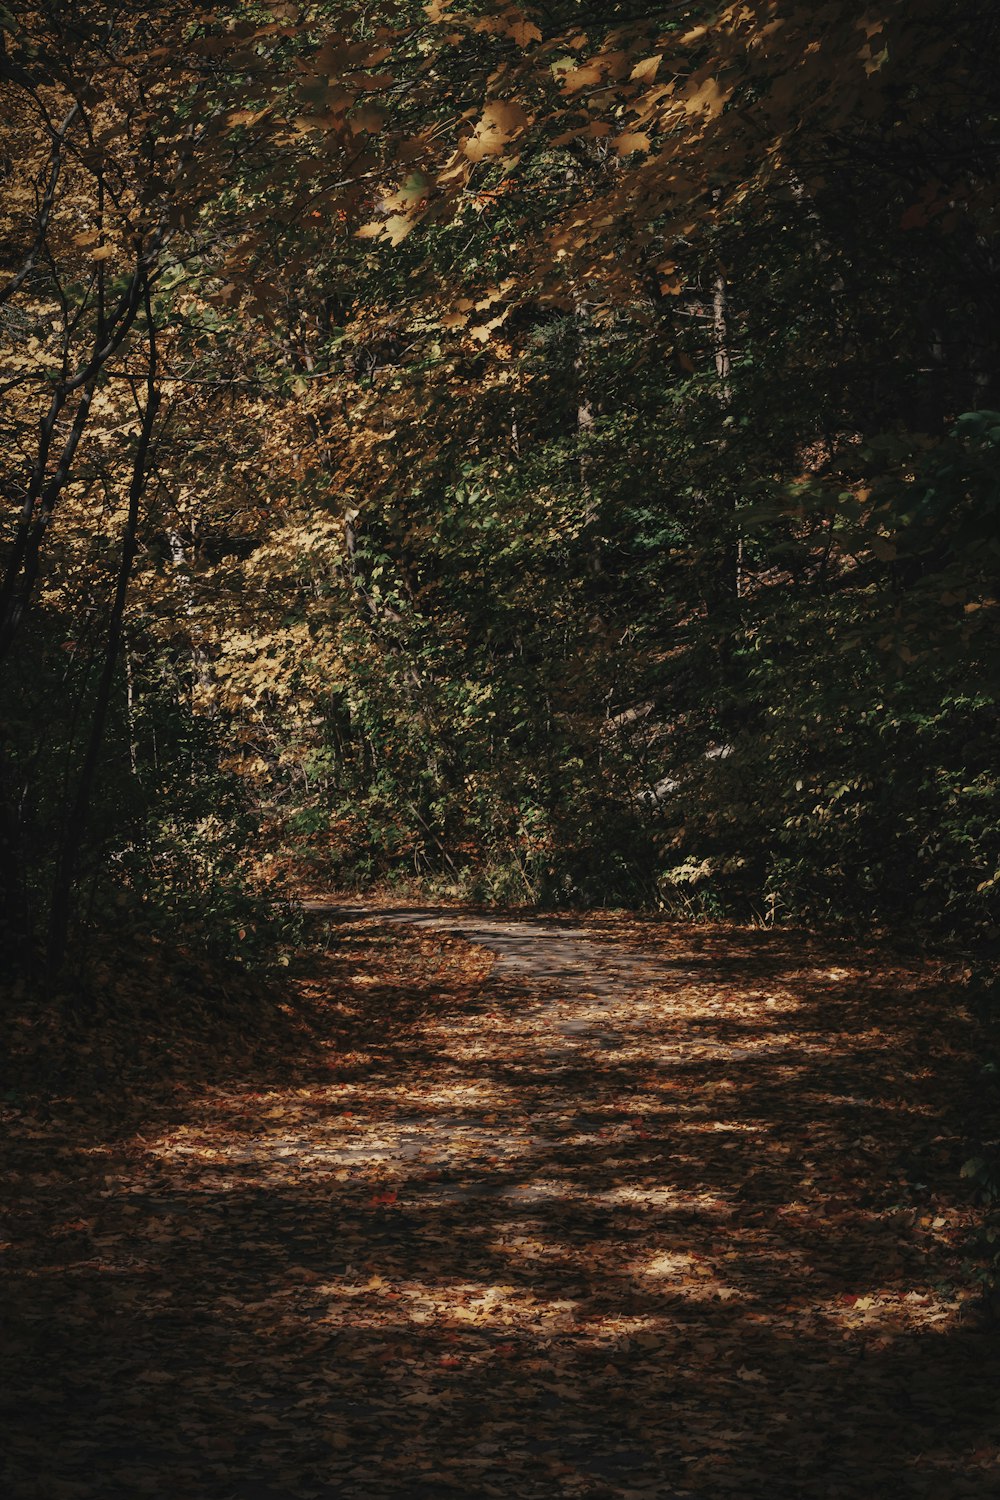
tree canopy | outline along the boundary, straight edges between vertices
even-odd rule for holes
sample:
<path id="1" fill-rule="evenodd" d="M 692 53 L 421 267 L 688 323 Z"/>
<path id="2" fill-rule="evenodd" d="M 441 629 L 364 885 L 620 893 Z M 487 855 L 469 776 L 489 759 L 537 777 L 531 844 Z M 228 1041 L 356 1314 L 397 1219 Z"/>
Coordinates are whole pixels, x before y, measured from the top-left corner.
<path id="1" fill-rule="evenodd" d="M 3 194 L 0 372 L 4 515 L 0 627 L 0 840 L 10 943 L 55 954 L 111 908 L 132 924 L 192 919 L 225 948 L 247 948 L 253 889 L 394 881 L 499 902 L 648 905 L 696 914 L 907 924 L 941 936 L 997 933 L 996 586 L 998 559 L 997 16 L 982 0 L 934 3 L 555 4 L 531 7 L 474 3 L 119 5 L 82 1 L 0 10 Z"/>

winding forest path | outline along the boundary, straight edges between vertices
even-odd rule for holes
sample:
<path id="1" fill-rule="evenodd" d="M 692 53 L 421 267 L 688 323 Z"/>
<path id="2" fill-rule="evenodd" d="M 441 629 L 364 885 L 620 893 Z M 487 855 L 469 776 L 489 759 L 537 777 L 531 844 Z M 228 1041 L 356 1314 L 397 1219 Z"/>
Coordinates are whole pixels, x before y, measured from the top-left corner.
<path id="1" fill-rule="evenodd" d="M 959 1174 L 976 1063 L 972 1026 L 954 1015 L 935 967 L 785 935 L 588 919 L 580 925 L 454 912 L 310 904 L 328 952 L 296 982 L 321 1024 L 293 1066 L 275 1054 L 251 1075 L 190 1079 L 127 1140 L 77 1143 L 42 1168 L 50 1230 L 25 1261 L 16 1344 L 38 1341 L 50 1369 L 16 1390 L 28 1413 L 18 1500 L 126 1500 L 169 1492 L 175 1500 L 546 1500 L 561 1496 L 602 1500 L 875 1500 L 987 1500 L 998 1481 L 997 1343 L 973 1316 L 968 1247 L 979 1218 Z"/>

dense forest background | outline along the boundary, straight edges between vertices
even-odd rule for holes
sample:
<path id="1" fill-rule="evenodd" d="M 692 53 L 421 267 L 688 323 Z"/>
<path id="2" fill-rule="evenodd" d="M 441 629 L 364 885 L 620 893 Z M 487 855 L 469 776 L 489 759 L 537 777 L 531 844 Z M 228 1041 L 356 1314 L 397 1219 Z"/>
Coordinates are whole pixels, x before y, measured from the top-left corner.
<path id="1" fill-rule="evenodd" d="M 996 939 L 1000 883 L 996 590 L 1000 553 L 1000 286 L 996 254 L 999 17 L 986 0 L 642 5 L 421 3 L 15 4 L 0 9 L 2 584 L 0 588 L 0 864 L 8 952 L 58 962 L 91 931 L 194 933 L 215 951 L 253 956 L 276 894 L 378 885 L 501 904 L 648 906 L 687 915 L 875 924 L 968 943 Z"/>

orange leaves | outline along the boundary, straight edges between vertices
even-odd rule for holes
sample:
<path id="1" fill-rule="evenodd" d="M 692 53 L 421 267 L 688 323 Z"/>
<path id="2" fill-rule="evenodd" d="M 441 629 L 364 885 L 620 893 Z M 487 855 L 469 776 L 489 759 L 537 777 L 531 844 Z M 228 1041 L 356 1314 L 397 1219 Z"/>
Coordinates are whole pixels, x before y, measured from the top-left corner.
<path id="1" fill-rule="evenodd" d="M 516 100 L 495 100 L 487 104 L 473 134 L 464 144 L 465 155 L 473 162 L 502 154 L 510 143 L 532 122 L 533 118 Z"/>
<path id="2" fill-rule="evenodd" d="M 509 34 L 520 47 L 528 47 L 533 41 L 542 41 L 542 34 L 540 30 L 533 22 L 519 21 L 512 25 Z"/>
<path id="3" fill-rule="evenodd" d="M 349 30 L 329 36 L 303 65 L 296 92 L 303 112 L 293 126 L 301 135 L 328 134 L 330 153 L 356 151 L 359 138 L 371 142 L 371 159 L 364 172 L 378 206 L 366 212 L 357 238 L 379 247 L 400 245 L 431 210 L 420 201 L 432 197 L 434 222 L 444 223 L 490 205 L 498 189 L 478 168 L 581 142 L 605 140 L 620 169 L 597 187 L 599 202 L 585 201 L 583 173 L 567 179 L 564 199 L 548 208 L 544 226 L 522 207 L 529 233 L 509 236 L 536 252 L 522 258 L 523 275 L 545 283 L 541 295 L 554 295 L 567 270 L 623 283 L 638 271 L 648 275 L 653 257 L 647 226 L 659 218 L 656 240 L 661 246 L 719 224 L 734 210 L 743 214 L 756 194 L 768 195 L 807 137 L 820 153 L 830 132 L 877 112 L 885 91 L 884 49 L 898 56 L 897 5 L 874 3 L 850 15 L 834 6 L 822 21 L 802 6 L 776 17 L 773 5 L 726 4 L 710 20 L 671 31 L 606 27 L 599 17 L 559 31 L 517 4 L 467 6 L 463 0 L 426 0 L 418 29 L 418 61 L 414 62 L 411 34 L 394 21 L 363 41 Z M 419 166 L 426 179 L 415 192 L 377 193 L 402 163 Z M 393 85 L 412 84 L 415 109 L 402 127 L 399 112 L 374 96 Z M 456 44 L 467 61 L 467 77 L 444 61 Z M 916 205 L 903 216 L 903 229 L 922 227 L 922 210 Z M 664 294 L 677 295 L 678 279 L 670 272 L 660 278 Z M 442 326 L 467 327 L 449 308 Z M 230 121 L 251 123 L 253 110 L 232 113 Z M 353 219 L 361 192 L 356 191 L 349 206 Z M 943 213 L 933 226 L 946 229 Z"/>
<path id="4" fill-rule="evenodd" d="M 650 82 L 655 78 L 662 60 L 662 54 L 656 54 L 642 60 L 633 67 L 630 75 L 631 81 Z"/>
<path id="5" fill-rule="evenodd" d="M 873 37 L 884 32 L 887 22 L 887 16 L 873 16 L 869 11 L 856 22 L 856 29 L 864 32 L 866 40 L 870 42 Z"/>
<path id="6" fill-rule="evenodd" d="M 617 153 L 622 157 L 636 151 L 645 153 L 651 150 L 651 141 L 649 135 L 643 131 L 628 131 L 615 138 L 611 143 Z"/>
<path id="7" fill-rule="evenodd" d="M 456 309 L 442 315 L 440 321 L 442 326 L 448 330 L 464 328 L 468 323 L 469 319 L 468 312 L 459 304 Z"/>
<path id="8" fill-rule="evenodd" d="M 577 67 L 571 67 L 561 73 L 561 86 L 564 93 L 571 94 L 582 88 L 600 83 L 603 76 L 601 69 L 593 64 L 588 63 Z"/>
<path id="9" fill-rule="evenodd" d="M 100 232 L 96 230 L 89 230 L 73 236 L 72 243 L 81 248 L 89 251 L 90 260 L 101 261 L 109 258 L 115 253 L 116 247 L 111 244 L 103 244 L 99 243 L 102 237 Z"/>
<path id="10" fill-rule="evenodd" d="M 474 326 L 469 331 L 471 337 L 476 341 L 484 344 L 488 342 L 492 334 L 505 319 L 501 316 L 490 320 L 486 323 Z"/>
<path id="11" fill-rule="evenodd" d="M 656 270 L 659 280 L 659 288 L 662 295 L 679 295 L 683 289 L 683 278 L 676 262 L 669 260 L 657 265 Z"/>
<path id="12" fill-rule="evenodd" d="M 534 43 L 542 40 L 542 33 L 537 24 L 529 19 L 519 7 L 510 5 L 497 14 L 480 16 L 470 21 L 468 17 L 453 12 L 454 0 L 427 0 L 423 10 L 432 23 L 467 27 L 474 33 L 508 38 L 521 48 L 528 48 Z"/>
<path id="13" fill-rule="evenodd" d="M 721 113 L 733 90 L 733 86 L 722 87 L 716 77 L 697 75 L 679 97 L 688 115 L 701 114 L 711 120 Z"/>
<path id="14" fill-rule="evenodd" d="M 359 69 L 371 70 L 391 56 L 392 48 L 386 45 L 373 45 L 370 41 L 353 42 L 340 35 L 332 35 L 320 46 L 315 55 L 314 63 L 326 75 L 343 81 Z"/>
<path id="15" fill-rule="evenodd" d="M 267 116 L 270 112 L 269 106 L 258 110 L 246 109 L 238 109 L 230 112 L 226 117 L 226 124 L 233 125 L 252 126 Z"/>
<path id="16" fill-rule="evenodd" d="M 606 122 L 598 120 L 568 130 L 552 138 L 549 144 L 553 147 L 562 146 L 573 140 L 594 139 L 602 139 L 612 134 L 611 128 Z"/>
<path id="17" fill-rule="evenodd" d="M 536 24 L 528 19 L 518 7 L 510 6 L 497 16 L 483 16 L 476 19 L 472 26 L 473 32 L 509 37 L 519 47 L 525 48 L 542 39 L 542 33 Z"/>

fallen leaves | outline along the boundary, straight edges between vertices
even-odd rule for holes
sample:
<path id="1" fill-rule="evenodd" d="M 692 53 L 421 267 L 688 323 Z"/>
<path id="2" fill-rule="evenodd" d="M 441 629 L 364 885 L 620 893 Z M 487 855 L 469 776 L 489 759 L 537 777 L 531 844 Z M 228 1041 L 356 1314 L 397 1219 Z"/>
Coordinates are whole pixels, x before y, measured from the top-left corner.
<path id="1" fill-rule="evenodd" d="M 592 916 L 584 928 L 506 923 L 539 934 L 538 974 L 445 933 L 344 911 L 328 919 L 331 944 L 289 971 L 289 1045 L 197 1067 L 133 1104 L 134 1129 L 123 1137 L 55 1101 L 46 1120 L 22 1106 L 8 1110 L 9 1162 L 22 1202 L 9 1227 L 14 1464 L 25 1500 L 131 1500 L 169 1487 L 178 1500 L 385 1500 L 451 1494 L 523 1499 L 681 1495 L 803 1500 L 899 1493 L 899 1475 L 913 1476 L 912 1494 L 990 1495 L 988 1391 L 997 1353 L 962 1317 L 974 1290 L 964 1258 L 978 1215 L 958 1174 L 972 1033 L 943 1005 L 934 966 L 788 937 Z"/>

